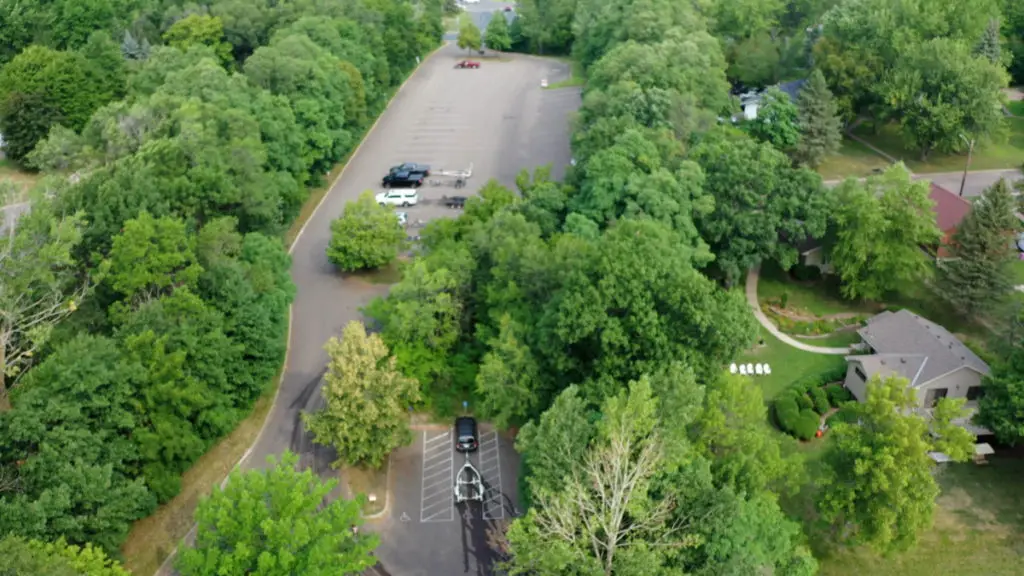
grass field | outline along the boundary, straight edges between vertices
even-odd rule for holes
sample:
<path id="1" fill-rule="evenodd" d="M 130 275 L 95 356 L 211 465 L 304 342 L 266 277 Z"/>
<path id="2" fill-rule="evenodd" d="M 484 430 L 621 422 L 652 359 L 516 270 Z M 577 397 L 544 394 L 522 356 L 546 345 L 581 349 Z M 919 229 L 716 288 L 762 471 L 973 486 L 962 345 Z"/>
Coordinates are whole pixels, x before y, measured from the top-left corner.
<path id="1" fill-rule="evenodd" d="M 889 165 L 889 161 L 861 143 L 844 137 L 840 151 L 826 160 L 816 169 L 824 180 L 840 180 L 849 177 L 854 177 L 858 178 L 868 176 L 876 169 L 883 169 Z"/>
<path id="2" fill-rule="evenodd" d="M 18 189 L 18 193 L 14 198 L 3 198 L 3 204 L 12 204 L 24 201 L 26 194 L 31 187 L 38 181 L 39 175 L 35 173 L 28 172 L 23 170 L 14 162 L 8 159 L 0 159 L 0 181 L 10 180 Z"/>
<path id="3" fill-rule="evenodd" d="M 1024 118 L 1024 100 L 1020 101 L 1009 102 L 1008 108 L 1013 115 Z"/>
<path id="4" fill-rule="evenodd" d="M 768 261 L 762 265 L 758 287 L 758 299 L 763 305 L 767 302 L 777 302 L 784 293 L 788 293 L 786 308 L 796 311 L 801 311 L 817 317 L 848 313 L 870 313 L 878 310 L 879 306 L 868 303 L 846 300 L 840 295 L 838 281 L 835 276 L 827 276 L 824 280 L 816 282 L 799 283 L 790 278 L 789 274 L 781 269 L 774 262 Z"/>
<path id="5" fill-rule="evenodd" d="M 383 512 L 387 504 L 388 492 L 388 479 L 389 463 L 386 459 L 384 463 L 378 470 L 364 467 L 344 467 L 341 475 L 347 485 L 349 493 L 355 497 L 359 495 L 367 496 L 362 502 L 362 514 L 367 517 Z M 367 497 L 374 494 L 376 500 L 372 502 Z"/>
<path id="6" fill-rule="evenodd" d="M 794 338 L 809 345 L 825 347 L 841 347 L 848 346 L 861 341 L 859 334 L 854 330 L 845 330 L 832 333 L 826 336 L 817 338 L 795 335 Z"/>
<path id="7" fill-rule="evenodd" d="M 760 335 L 766 344 L 746 352 L 739 357 L 736 362 L 751 363 L 767 363 L 771 366 L 772 374 L 765 376 L 754 376 L 753 381 L 761 387 L 764 398 L 769 401 L 794 382 L 808 375 L 831 371 L 838 365 L 846 363 L 842 355 L 828 355 L 806 352 L 779 341 L 762 327 Z"/>
<path id="8" fill-rule="evenodd" d="M 894 157 L 903 160 L 914 173 L 925 173 L 948 172 L 963 170 L 966 160 L 966 154 L 931 154 L 927 161 L 921 162 L 919 151 L 905 150 L 896 126 L 890 125 L 884 127 L 875 135 L 866 123 L 855 129 L 855 134 Z M 971 164 L 971 170 L 1007 169 L 1020 167 L 1024 159 L 1024 118 L 1007 118 L 1008 135 L 1004 142 L 980 146 L 975 149 Z"/>

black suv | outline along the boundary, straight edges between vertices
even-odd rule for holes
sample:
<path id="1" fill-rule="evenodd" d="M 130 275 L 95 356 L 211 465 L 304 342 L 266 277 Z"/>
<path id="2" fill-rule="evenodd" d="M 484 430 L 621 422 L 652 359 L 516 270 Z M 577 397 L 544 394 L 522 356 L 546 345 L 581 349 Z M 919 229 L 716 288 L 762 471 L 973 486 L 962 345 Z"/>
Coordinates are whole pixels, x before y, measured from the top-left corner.
<path id="1" fill-rule="evenodd" d="M 387 175 L 382 179 L 382 183 L 385 188 L 409 187 L 416 188 L 422 185 L 425 177 L 425 172 L 403 171 L 398 171 Z"/>
<path id="2" fill-rule="evenodd" d="M 455 445 L 456 450 L 460 452 L 470 452 L 475 451 L 478 447 L 478 431 L 476 419 L 466 416 L 456 418 L 455 425 L 456 444 Z"/>
<path id="3" fill-rule="evenodd" d="M 426 176 L 430 176 L 430 165 L 407 162 L 399 165 L 389 168 L 389 174 L 394 174 L 400 172 L 421 172 Z"/>

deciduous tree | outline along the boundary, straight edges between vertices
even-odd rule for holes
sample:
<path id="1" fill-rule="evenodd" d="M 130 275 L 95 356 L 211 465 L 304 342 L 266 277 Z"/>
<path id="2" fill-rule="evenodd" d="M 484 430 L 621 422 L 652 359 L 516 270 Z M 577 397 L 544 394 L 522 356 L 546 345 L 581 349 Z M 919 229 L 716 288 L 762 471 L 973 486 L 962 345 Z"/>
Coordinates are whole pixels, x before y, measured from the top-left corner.
<path id="1" fill-rule="evenodd" d="M 1001 65 L 971 54 L 966 45 L 940 37 L 912 47 L 903 55 L 878 89 L 885 103 L 885 117 L 898 121 L 904 141 L 909 148 L 919 150 L 922 160 L 926 160 L 931 152 L 956 152 L 967 146 L 963 138 L 989 141 L 998 137 L 1003 128 L 1001 89 L 1006 86 L 1007 76 Z"/>
<path id="2" fill-rule="evenodd" d="M 212 494 L 201 501 L 196 511 L 197 533 L 195 544 L 180 551 L 175 565 L 182 576 L 204 576 L 215 573 L 225 576 L 240 576 L 256 573 L 272 576 L 299 574 L 318 576 L 359 573 L 377 562 L 371 553 L 379 541 L 377 535 L 353 531 L 362 523 L 358 502 L 336 499 L 325 505 L 324 501 L 336 484 L 336 479 L 324 483 L 310 470 L 296 471 L 297 455 L 286 453 L 279 462 L 269 457 L 269 470 L 234 471 L 225 487 L 214 487 Z"/>
<path id="3" fill-rule="evenodd" d="M 1013 285 L 1011 266 L 1017 259 L 1016 241 L 1021 225 L 1017 217 L 1017 204 L 1006 181 L 1001 180 L 985 191 L 983 196 L 972 203 L 971 210 L 959 225 L 950 244 L 951 258 L 941 263 L 938 276 L 941 287 L 940 293 L 965 314 L 970 315 L 980 311 L 987 311 L 1010 296 Z"/>
<path id="4" fill-rule="evenodd" d="M 1024 353 L 1019 345 L 1013 347 L 1006 358 L 994 365 L 990 374 L 984 378 L 984 394 L 978 401 L 979 409 L 975 417 L 977 422 L 992 431 L 1001 442 L 1013 445 L 1024 439 Z"/>
<path id="5" fill-rule="evenodd" d="M 179 287 L 195 287 L 202 270 L 197 262 L 194 251 L 195 239 L 189 236 L 184 221 L 168 218 L 155 218 L 145 211 L 136 218 L 125 223 L 122 233 L 115 237 L 109 254 L 110 272 L 107 278 L 113 288 L 134 305 L 154 299 Z"/>
<path id="6" fill-rule="evenodd" d="M 887 292 L 902 286 L 916 284 L 931 273 L 931 261 L 921 248 L 937 246 L 941 236 L 935 220 L 928 181 L 912 181 L 906 168 L 901 164 L 889 168 L 883 175 L 869 178 L 863 183 L 849 179 L 837 187 L 831 216 L 836 235 L 830 249 L 830 260 L 842 282 L 841 291 L 846 298 L 878 300 Z"/>
<path id="7" fill-rule="evenodd" d="M 480 50 L 482 42 L 481 32 L 472 19 L 466 18 L 461 22 L 457 39 L 457 44 L 459 48 L 470 50 Z"/>
<path id="8" fill-rule="evenodd" d="M 954 460 L 964 461 L 973 449 L 973 438 L 965 430 L 954 436 L 946 435 L 936 442 L 924 417 L 911 411 L 916 407 L 915 392 L 904 378 L 895 376 L 884 379 L 876 376 L 867 386 L 867 401 L 854 407 L 858 420 L 857 424 L 839 423 L 833 428 L 831 445 L 825 455 L 826 470 L 818 503 L 822 517 L 834 526 L 834 533 L 840 540 L 869 545 L 883 552 L 905 549 L 913 544 L 922 530 L 930 526 L 939 490 L 932 473 L 934 463 L 927 453 L 940 447 Z M 953 404 L 935 412 L 931 430 L 948 430 L 952 418 L 962 416 L 963 412 Z M 953 402 L 943 398 L 939 404 Z"/>
<path id="9" fill-rule="evenodd" d="M 58 322 L 76 310 L 98 278 L 102 278 L 103 270 L 98 270 L 92 279 L 81 274 L 73 257 L 73 251 L 82 239 L 83 214 L 62 215 L 55 212 L 49 202 L 39 199 L 30 211 L 21 217 L 17 224 L 0 237 L 0 352 L 0 407 L 6 402 L 7 391 L 15 387 Z"/>
<path id="10" fill-rule="evenodd" d="M 164 40 L 171 46 L 184 50 L 194 45 L 201 45 L 210 47 L 225 64 L 232 63 L 232 46 L 224 41 L 224 35 L 222 22 L 218 17 L 205 14 L 191 14 L 186 17 L 173 23 L 163 35 Z"/>
<path id="11" fill-rule="evenodd" d="M 790 153 L 798 144 L 801 137 L 798 121 L 798 109 L 787 94 L 772 86 L 765 92 L 757 111 L 757 117 L 746 124 L 746 129 L 749 134 L 760 141 L 769 143 L 782 152 Z"/>
<path id="12" fill-rule="evenodd" d="M 782 455 L 779 435 L 769 428 L 767 411 L 759 390 L 748 378 L 732 375 L 722 375 L 709 385 L 703 411 L 693 425 L 694 442 L 711 462 L 717 485 L 730 487 L 738 493 L 755 494 L 770 489 L 786 488 L 791 490 L 799 487 L 802 473 L 802 462 L 799 457 Z"/>
<path id="13" fill-rule="evenodd" d="M 484 356 L 476 379 L 477 391 L 480 396 L 480 409 L 498 428 L 505 428 L 512 424 L 520 422 L 533 413 L 537 399 L 533 389 L 539 383 L 537 362 L 531 350 L 521 341 L 527 330 L 506 315 L 501 320 L 500 334 L 490 342 L 490 349 Z"/>
<path id="14" fill-rule="evenodd" d="M 364 463 L 378 467 L 392 450 L 408 442 L 410 435 L 408 429 L 408 408 L 418 401 L 419 397 L 417 382 L 400 374 L 396 369 L 396 361 L 390 355 L 379 335 L 366 333 L 365 327 L 357 320 L 345 326 L 341 339 L 332 338 L 325 346 L 330 358 L 322 390 L 326 405 L 322 411 L 304 415 L 304 421 L 319 443 L 335 447 L 340 458 L 335 465 Z"/>
<path id="15" fill-rule="evenodd" d="M 842 144 L 841 118 L 838 113 L 837 105 L 821 71 L 817 68 L 810 76 L 800 92 L 797 98 L 799 139 L 794 155 L 795 160 L 811 167 L 817 167 L 827 157 L 837 152 Z"/>
<path id="16" fill-rule="evenodd" d="M 489 49 L 499 51 L 507 51 L 511 46 L 511 39 L 507 21 L 502 11 L 495 11 L 487 25 L 483 42 Z"/>
<path id="17" fill-rule="evenodd" d="M 391 209 L 377 204 L 371 191 L 366 191 L 355 201 L 346 204 L 343 215 L 331 222 L 331 238 L 327 248 L 327 259 L 344 271 L 354 271 L 381 267 L 393 261 L 406 241 L 406 235 L 395 214 Z"/>
<path id="18" fill-rule="evenodd" d="M 37 540 L 28 540 L 15 536 L 8 536 L 0 541 L 0 557 L 4 558 L 4 572 L 17 576 L 22 574 L 44 576 L 129 576 L 129 572 L 123 569 L 118 562 L 109 559 L 103 551 L 89 544 L 82 547 L 67 544 L 63 539 L 50 543 Z"/>

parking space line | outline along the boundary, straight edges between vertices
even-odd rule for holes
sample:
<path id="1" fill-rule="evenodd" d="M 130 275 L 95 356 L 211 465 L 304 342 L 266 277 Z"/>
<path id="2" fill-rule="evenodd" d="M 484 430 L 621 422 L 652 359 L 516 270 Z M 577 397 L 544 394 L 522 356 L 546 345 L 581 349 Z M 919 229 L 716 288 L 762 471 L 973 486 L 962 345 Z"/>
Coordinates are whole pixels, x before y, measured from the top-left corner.
<path id="1" fill-rule="evenodd" d="M 504 518 L 504 510 L 501 483 L 500 456 L 499 436 L 495 430 L 482 435 L 479 447 L 479 461 L 481 478 L 485 484 L 485 491 L 482 506 L 482 517 L 486 520 L 499 520 Z"/>
<path id="2" fill-rule="evenodd" d="M 453 445 L 451 439 L 451 429 L 442 433 L 428 435 L 427 431 L 423 431 L 423 442 L 421 480 L 421 522 L 454 522 L 454 498 L 453 493 L 454 479 L 452 466 L 453 460 Z"/>

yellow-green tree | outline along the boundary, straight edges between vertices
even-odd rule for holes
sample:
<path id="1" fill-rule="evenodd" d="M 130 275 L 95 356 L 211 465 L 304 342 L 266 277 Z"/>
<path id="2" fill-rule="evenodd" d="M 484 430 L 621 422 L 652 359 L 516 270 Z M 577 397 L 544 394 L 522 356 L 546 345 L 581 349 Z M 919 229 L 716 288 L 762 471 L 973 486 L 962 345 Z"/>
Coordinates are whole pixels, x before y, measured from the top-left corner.
<path id="1" fill-rule="evenodd" d="M 303 414 L 306 425 L 319 443 L 335 447 L 340 458 L 334 465 L 362 463 L 375 467 L 380 466 L 391 451 L 409 441 L 407 407 L 419 400 L 418 382 L 397 372 L 396 362 L 379 336 L 367 333 L 361 322 L 353 321 L 345 327 L 341 339 L 331 338 L 325 346 L 330 358 L 322 389 L 326 407 L 314 414 Z"/>
<path id="2" fill-rule="evenodd" d="M 920 532 L 930 526 L 939 489 L 932 473 L 934 462 L 927 453 L 940 450 L 955 461 L 965 461 L 973 451 L 973 436 L 951 422 L 963 415 L 962 399 L 942 399 L 933 411 L 930 422 L 912 409 L 918 407 L 914 392 L 906 379 L 896 376 L 883 379 L 877 376 L 867 384 L 867 401 L 856 406 L 857 423 L 840 423 L 835 426 L 831 445 L 825 457 L 826 469 L 818 504 L 823 519 L 832 524 L 839 540 L 868 545 L 882 552 L 905 549 L 914 544 Z"/>
<path id="3" fill-rule="evenodd" d="M 184 50 L 196 45 L 203 45 L 212 48 L 218 57 L 226 64 L 233 62 L 232 46 L 224 40 L 223 26 L 220 17 L 197 14 L 191 14 L 173 24 L 163 35 L 164 39 L 169 45 Z"/>

